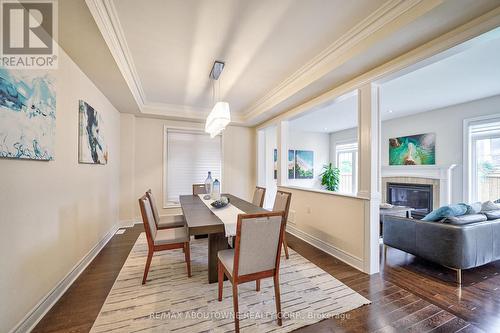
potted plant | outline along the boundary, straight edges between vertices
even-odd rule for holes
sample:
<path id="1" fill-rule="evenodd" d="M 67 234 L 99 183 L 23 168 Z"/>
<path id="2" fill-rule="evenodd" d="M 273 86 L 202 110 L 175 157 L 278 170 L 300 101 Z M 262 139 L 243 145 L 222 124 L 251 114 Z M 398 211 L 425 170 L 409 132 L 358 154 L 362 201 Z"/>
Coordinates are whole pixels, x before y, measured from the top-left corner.
<path id="1" fill-rule="evenodd" d="M 321 185 L 325 186 L 327 190 L 332 191 L 337 191 L 339 186 L 340 176 L 340 172 L 339 168 L 333 167 L 331 162 L 327 165 L 323 165 L 323 172 L 320 174 L 321 178 Z"/>

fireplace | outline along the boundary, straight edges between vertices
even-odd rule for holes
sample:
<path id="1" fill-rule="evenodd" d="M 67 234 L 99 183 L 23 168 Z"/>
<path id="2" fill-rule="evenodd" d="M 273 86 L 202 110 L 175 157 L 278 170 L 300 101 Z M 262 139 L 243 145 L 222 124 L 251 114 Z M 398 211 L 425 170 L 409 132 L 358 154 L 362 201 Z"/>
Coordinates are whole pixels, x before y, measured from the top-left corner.
<path id="1" fill-rule="evenodd" d="M 412 212 L 412 216 L 420 219 L 433 210 L 433 185 L 425 184 L 416 184 L 394 183 L 387 183 L 387 202 L 394 205 L 410 207 L 416 209 Z"/>

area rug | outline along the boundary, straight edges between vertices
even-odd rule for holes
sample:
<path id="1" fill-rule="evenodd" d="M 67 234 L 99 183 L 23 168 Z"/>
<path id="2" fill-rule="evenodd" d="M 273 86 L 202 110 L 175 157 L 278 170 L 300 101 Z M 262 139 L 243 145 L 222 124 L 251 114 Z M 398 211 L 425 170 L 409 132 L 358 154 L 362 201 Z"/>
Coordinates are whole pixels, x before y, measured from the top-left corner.
<path id="1" fill-rule="evenodd" d="M 188 278 L 182 250 L 163 251 L 154 255 L 146 285 L 141 284 L 147 253 L 147 243 L 144 232 L 139 237 L 120 272 L 90 332 L 229 332 L 234 331 L 232 293 L 230 281 L 224 281 L 224 295 L 222 303 L 217 300 L 217 283 L 207 284 L 207 239 L 191 240 L 192 278 Z M 283 326 L 277 326 L 273 282 L 272 278 L 261 281 L 261 292 L 255 292 L 255 282 L 239 285 L 240 331 L 245 332 L 289 332 L 301 327 L 315 323 L 327 318 L 334 317 L 369 303 L 369 301 L 297 253 L 289 249 L 290 259 L 281 258 L 280 281 L 283 318 Z"/>

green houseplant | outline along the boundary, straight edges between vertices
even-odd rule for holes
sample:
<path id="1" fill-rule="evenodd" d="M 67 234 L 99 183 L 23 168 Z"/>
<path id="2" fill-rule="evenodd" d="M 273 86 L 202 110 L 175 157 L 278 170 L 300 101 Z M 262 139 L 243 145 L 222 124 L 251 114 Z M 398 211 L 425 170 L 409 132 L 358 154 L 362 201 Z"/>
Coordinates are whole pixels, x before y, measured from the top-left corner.
<path id="1" fill-rule="evenodd" d="M 332 166 L 332 162 L 327 165 L 323 165 L 323 171 L 320 175 L 321 177 L 321 185 L 325 186 L 327 190 L 332 191 L 337 191 L 339 186 L 340 174 L 340 170 L 337 168 Z"/>

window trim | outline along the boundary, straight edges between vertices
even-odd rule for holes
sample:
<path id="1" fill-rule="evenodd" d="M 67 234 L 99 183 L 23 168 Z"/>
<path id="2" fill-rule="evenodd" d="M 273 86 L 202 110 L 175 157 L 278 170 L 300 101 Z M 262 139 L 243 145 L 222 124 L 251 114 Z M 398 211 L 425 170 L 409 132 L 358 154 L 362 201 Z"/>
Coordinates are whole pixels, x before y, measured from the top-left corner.
<path id="1" fill-rule="evenodd" d="M 168 209 L 179 208 L 182 206 L 179 204 L 173 204 L 168 201 L 167 187 L 168 173 L 168 130 L 175 131 L 180 131 L 188 133 L 200 134 L 204 134 L 208 135 L 202 128 L 190 127 L 175 126 L 163 125 L 163 145 L 162 149 L 163 158 L 162 186 L 162 196 L 163 194 L 162 207 L 164 209 Z M 224 183 L 224 153 L 225 139 L 224 132 L 223 132 L 217 136 L 221 138 L 221 174 L 220 178 L 221 186 L 221 191 Z"/>
<path id="2" fill-rule="evenodd" d="M 463 194 L 463 202 L 472 202 L 475 200 L 476 190 L 473 173 L 475 172 L 475 167 L 473 167 L 474 156 L 473 143 L 479 138 L 472 138 L 470 134 L 470 126 L 491 122 L 500 121 L 500 113 L 496 113 L 488 115 L 471 118 L 467 118 L 463 120 Z"/>
<path id="3" fill-rule="evenodd" d="M 346 192 L 339 192 L 339 193 L 354 195 L 358 192 L 357 186 L 358 188 L 358 164 L 359 146 L 358 141 L 348 140 L 340 140 L 335 145 L 335 167 L 339 168 L 339 153 L 352 153 L 352 183 L 351 185 L 353 192 L 350 193 Z M 338 149 L 339 146 L 347 146 L 351 145 L 352 147 L 345 149 Z"/>

